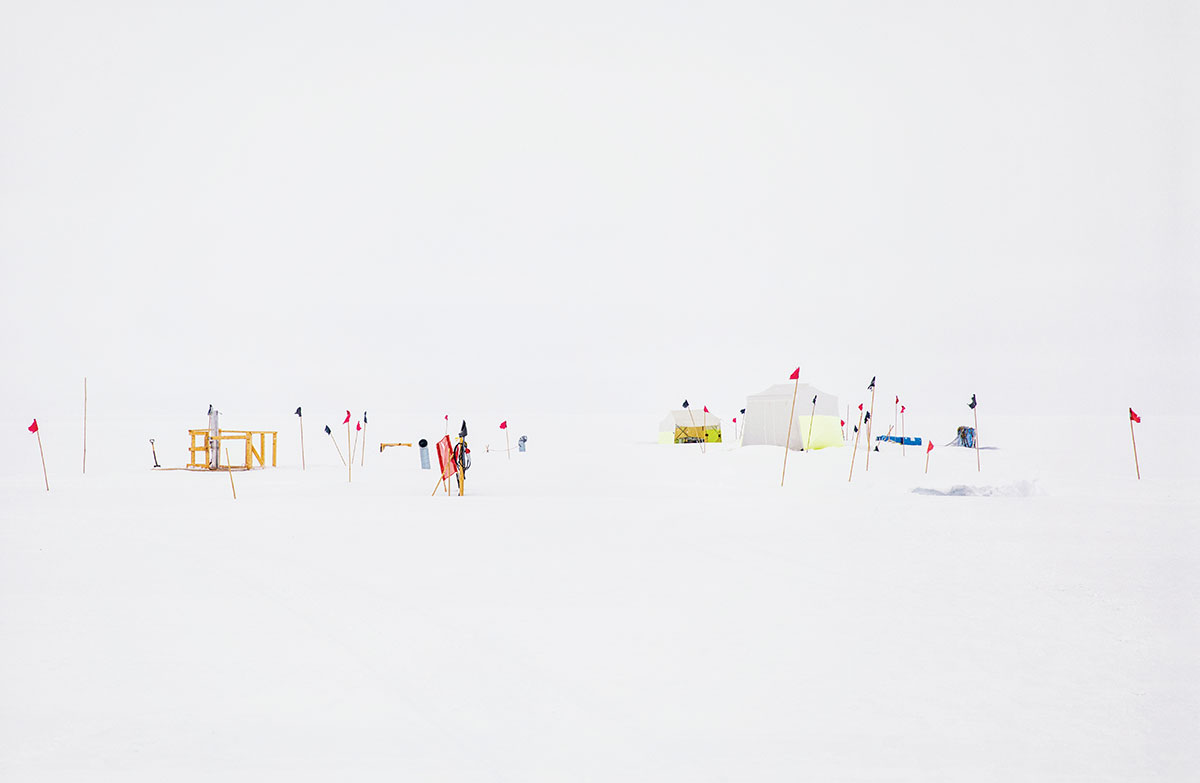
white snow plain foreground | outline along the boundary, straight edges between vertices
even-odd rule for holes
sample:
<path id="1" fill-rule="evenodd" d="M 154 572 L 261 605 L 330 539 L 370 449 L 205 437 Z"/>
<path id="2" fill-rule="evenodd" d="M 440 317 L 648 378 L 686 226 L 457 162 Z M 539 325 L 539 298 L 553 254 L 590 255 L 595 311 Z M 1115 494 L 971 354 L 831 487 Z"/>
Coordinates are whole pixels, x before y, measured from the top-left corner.
<path id="1" fill-rule="evenodd" d="M 511 425 L 530 437 L 528 454 L 486 453 L 504 433 L 471 418 L 474 461 L 465 498 L 429 495 L 435 474 L 418 469 L 415 449 L 378 450 L 378 443 L 442 434 L 441 416 L 406 423 L 372 415 L 366 461 L 350 485 L 320 420 L 306 423 L 307 470 L 301 472 L 294 416 L 266 422 L 222 420 L 225 427 L 278 427 L 280 468 L 235 474 L 239 499 L 232 500 L 227 475 L 150 471 L 150 424 L 99 420 L 90 424 L 88 473 L 81 476 L 78 427 L 43 421 L 52 492 L 44 491 L 34 438 L 9 421 L 0 471 L 0 778 L 6 781 L 179 780 L 650 781 L 1185 781 L 1200 778 L 1200 536 L 1200 472 L 1192 454 L 1196 420 L 1148 418 L 1137 430 L 1144 480 L 1135 481 L 1127 424 L 1119 410 L 1112 419 L 982 418 L 983 472 L 970 450 L 941 447 L 968 415 L 940 422 L 928 478 L 922 448 L 885 447 L 847 483 L 850 448 L 789 455 L 787 487 L 780 489 L 780 448 L 652 445 L 656 420 L 543 418 Z M 205 426 L 201 417 L 156 425 L 160 463 L 183 465 L 186 426 Z"/>

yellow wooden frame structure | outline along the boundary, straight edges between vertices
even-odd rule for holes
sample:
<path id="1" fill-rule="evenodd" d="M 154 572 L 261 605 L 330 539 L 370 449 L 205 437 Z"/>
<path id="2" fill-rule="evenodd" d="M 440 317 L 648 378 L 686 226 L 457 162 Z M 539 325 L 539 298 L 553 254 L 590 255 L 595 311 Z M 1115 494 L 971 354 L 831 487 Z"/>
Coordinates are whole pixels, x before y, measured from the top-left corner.
<path id="1" fill-rule="evenodd" d="M 223 442 L 240 440 L 244 441 L 244 463 L 240 465 L 231 465 L 223 466 L 218 469 L 234 469 L 249 470 L 255 467 L 254 462 L 258 462 L 257 467 L 265 467 L 266 436 L 271 435 L 271 467 L 277 467 L 277 431 L 246 431 L 221 429 L 219 433 L 219 440 Z M 208 460 L 210 441 L 210 432 L 206 429 L 191 429 L 189 433 L 191 440 L 189 464 L 188 469 L 209 469 Z M 254 445 L 254 437 L 258 435 L 258 449 Z"/>
<path id="2" fill-rule="evenodd" d="M 720 427 L 714 425 L 706 426 L 677 426 L 674 433 L 674 443 L 722 443 Z"/>

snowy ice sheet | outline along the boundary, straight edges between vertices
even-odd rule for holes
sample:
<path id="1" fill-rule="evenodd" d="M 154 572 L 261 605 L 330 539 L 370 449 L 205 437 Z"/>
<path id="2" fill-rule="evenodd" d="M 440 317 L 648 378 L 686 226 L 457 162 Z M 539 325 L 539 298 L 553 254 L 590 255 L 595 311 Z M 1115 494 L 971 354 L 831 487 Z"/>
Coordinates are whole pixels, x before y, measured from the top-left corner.
<path id="1" fill-rule="evenodd" d="M 653 422 L 559 418 L 509 423 L 530 438 L 529 453 L 498 454 L 504 436 L 473 417 L 473 464 L 466 498 L 429 495 L 435 479 L 410 448 L 378 452 L 378 442 L 441 436 L 441 417 L 390 418 L 381 410 L 366 457 L 351 483 L 325 433 L 308 429 L 306 472 L 286 417 L 256 425 L 280 427 L 280 468 L 239 474 L 234 502 L 227 475 L 151 471 L 147 439 L 158 429 L 160 463 L 181 465 L 186 455 L 173 423 L 95 422 L 87 476 L 80 475 L 75 434 L 47 427 L 52 492 L 44 491 L 35 452 L 8 462 L 0 483 L 0 775 L 5 780 L 777 780 L 1188 780 L 1196 772 L 1199 483 L 1168 422 L 1147 422 L 1141 434 L 1143 481 L 1136 481 L 1120 421 L 1082 420 L 1070 446 L 1035 419 L 990 420 L 981 473 L 971 450 L 935 447 L 926 476 L 923 450 L 884 446 L 847 481 L 851 448 L 789 455 L 787 485 L 780 489 L 781 449 L 652 445 Z"/>

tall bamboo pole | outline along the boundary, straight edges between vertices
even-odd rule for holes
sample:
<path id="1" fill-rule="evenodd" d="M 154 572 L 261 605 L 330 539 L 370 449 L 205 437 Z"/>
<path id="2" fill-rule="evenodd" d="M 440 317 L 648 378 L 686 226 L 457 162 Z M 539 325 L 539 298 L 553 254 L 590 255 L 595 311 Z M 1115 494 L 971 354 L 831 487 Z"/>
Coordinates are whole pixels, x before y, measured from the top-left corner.
<path id="1" fill-rule="evenodd" d="M 872 436 L 872 426 L 874 417 L 873 410 L 875 396 L 874 379 L 871 390 L 872 392 L 870 411 L 870 415 L 867 420 L 867 439 L 868 437 L 866 460 L 865 471 L 869 471 L 869 465 L 870 457 L 873 445 Z"/>
<path id="2" fill-rule="evenodd" d="M 84 382 L 84 400 L 83 423 L 83 451 L 82 470 L 83 474 L 86 474 L 86 451 L 87 429 L 87 379 L 85 375 Z"/>
<path id="3" fill-rule="evenodd" d="M 689 404 L 686 408 L 689 414 L 689 419 L 691 423 L 693 429 L 695 429 L 694 417 Z M 702 437 L 700 442 L 701 448 L 701 453 L 705 453 L 705 445 L 704 440 Z"/>
<path id="4" fill-rule="evenodd" d="M 348 483 L 352 483 L 352 473 L 353 453 L 351 445 L 351 429 L 348 414 L 346 423 L 347 431 L 347 438 L 349 458 L 347 463 L 348 471 Z"/>
<path id="5" fill-rule="evenodd" d="M 855 428 L 855 439 L 852 454 L 852 460 L 849 473 L 848 482 L 852 480 L 853 470 L 856 459 L 856 455 L 857 447 L 861 430 L 863 415 L 862 411 L 860 411 L 860 417 L 858 425 Z"/>
<path id="6" fill-rule="evenodd" d="M 790 450 L 790 433 L 794 416 L 795 401 L 798 391 L 798 382 L 799 374 L 797 370 L 796 376 L 796 380 L 791 408 L 789 415 L 789 425 L 785 442 L 785 451 L 783 465 L 783 470 L 781 478 L 781 487 L 783 487 L 786 476 L 786 468 L 788 453 Z"/>
<path id="7" fill-rule="evenodd" d="M 979 435 L 977 419 L 977 410 L 973 409 L 975 425 L 974 443 L 977 457 L 977 472 L 981 472 L 981 469 L 979 453 Z"/>
<path id="8" fill-rule="evenodd" d="M 330 435 L 331 439 L 335 446 L 340 458 L 344 465 L 347 463 L 345 458 L 340 450 L 340 446 L 337 444 L 336 439 L 333 435 L 330 427 L 327 424 L 326 428 L 326 432 Z"/>
<path id="9" fill-rule="evenodd" d="M 1133 451 L 1135 459 L 1135 468 L 1137 472 L 1137 477 L 1140 481 L 1140 466 L 1138 462 L 1136 447 L 1136 439 L 1134 435 L 1134 421 L 1131 415 L 1130 419 L 1131 439 L 1133 446 Z"/>
<path id="10" fill-rule="evenodd" d="M 927 447 L 926 452 L 925 474 L 929 473 L 928 472 L 929 460 L 933 445 L 930 441 Z"/>
<path id="11" fill-rule="evenodd" d="M 306 470 L 305 454 L 304 439 L 304 435 L 303 420 L 302 415 L 299 415 L 300 427 L 300 436 L 302 451 L 302 470 Z"/>
<path id="12" fill-rule="evenodd" d="M 43 469 L 46 491 L 49 491 L 48 481 L 48 477 L 42 444 L 40 437 L 40 428 L 35 431 L 38 441 L 40 455 Z"/>
<path id="13" fill-rule="evenodd" d="M 228 448 L 225 448 L 226 456 L 226 465 L 231 485 L 231 489 L 233 494 L 233 499 L 237 499 L 232 470 Z"/>
<path id="14" fill-rule="evenodd" d="M 905 434 L 904 413 L 902 408 L 901 412 L 900 417 L 902 452 L 902 457 L 905 456 Z"/>
<path id="15" fill-rule="evenodd" d="M 367 450 L 366 446 L 367 442 L 367 435 L 366 431 L 367 425 L 367 412 L 364 410 L 363 427 L 363 436 L 364 449 L 360 456 L 360 467 L 365 467 L 365 454 Z"/>
<path id="16" fill-rule="evenodd" d="M 808 436 L 805 442 L 805 451 L 811 451 L 811 436 L 815 414 L 816 400 L 818 396 L 814 395 L 813 402 L 813 408 L 810 414 L 810 426 L 808 430 Z"/>

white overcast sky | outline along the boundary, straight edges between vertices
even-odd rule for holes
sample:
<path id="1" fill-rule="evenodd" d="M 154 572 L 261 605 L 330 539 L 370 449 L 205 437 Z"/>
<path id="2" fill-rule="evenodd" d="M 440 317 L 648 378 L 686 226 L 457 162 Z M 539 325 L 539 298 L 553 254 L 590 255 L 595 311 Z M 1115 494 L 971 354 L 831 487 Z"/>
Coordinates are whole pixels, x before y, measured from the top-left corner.
<path id="1" fill-rule="evenodd" d="M 726 413 L 800 364 L 807 382 L 857 399 L 870 376 L 916 406 L 962 406 L 973 391 L 995 411 L 1172 409 L 1194 389 L 1200 352 L 1200 220 L 1197 87 L 1200 13 L 1195 2 L 918 2 L 112 3 L 4 2 L 0 32 L 0 407 L 13 418 L 77 410 L 83 375 L 114 412 L 290 407 L 539 410 L 601 409 L 659 417 L 685 396 Z"/>

